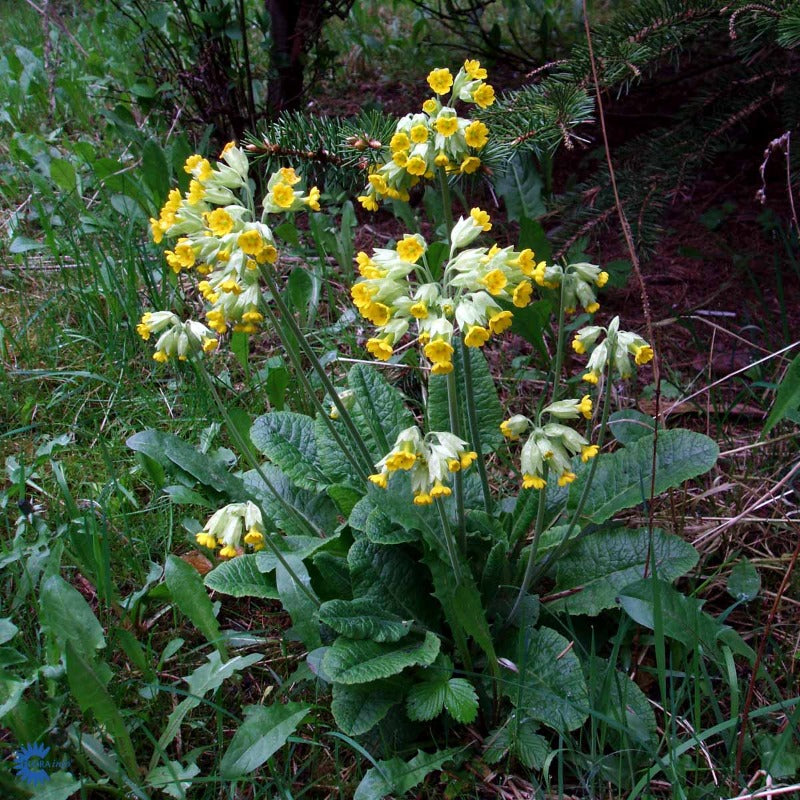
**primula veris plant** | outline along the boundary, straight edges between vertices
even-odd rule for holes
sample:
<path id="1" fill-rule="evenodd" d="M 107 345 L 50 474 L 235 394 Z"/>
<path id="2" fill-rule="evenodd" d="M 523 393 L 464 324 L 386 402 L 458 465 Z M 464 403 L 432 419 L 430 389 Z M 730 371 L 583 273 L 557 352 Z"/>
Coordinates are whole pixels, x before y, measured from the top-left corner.
<path id="1" fill-rule="evenodd" d="M 407 766 L 419 779 L 451 758 L 464 758 L 474 737 L 464 736 L 462 750 L 429 752 L 445 734 L 462 742 L 456 723 L 481 727 L 487 761 L 507 755 L 533 769 L 544 768 L 550 748 L 597 713 L 626 735 L 634 769 L 646 768 L 657 748 L 655 719 L 643 692 L 616 664 L 610 642 L 584 643 L 564 636 L 571 607 L 580 615 L 628 614 L 639 623 L 653 618 L 641 610 L 656 601 L 637 582 L 679 595 L 669 584 L 697 562 L 693 548 L 667 531 L 611 525 L 612 515 L 647 501 L 651 485 L 657 494 L 711 469 L 719 452 L 710 438 L 688 431 L 651 429 L 614 452 L 607 448 L 613 386 L 653 359 L 652 345 L 636 333 L 621 330 L 619 318 L 578 328 L 571 346 L 583 367 L 566 370 L 568 315 L 597 313 L 607 273 L 591 263 L 548 264 L 530 249 L 494 241 L 491 216 L 476 205 L 452 223 L 448 182 L 459 179 L 491 135 L 484 126 L 456 116 L 455 101 L 486 106 L 495 96 L 478 61 L 467 61 L 455 76 L 442 67 L 427 77 L 435 97 L 398 122 L 384 165 L 371 174 L 362 205 L 372 209 L 383 195 L 402 201 L 416 179 L 437 178 L 443 190 L 445 235 L 436 264 L 428 259 L 434 244 L 415 231 L 400 236 L 393 246 L 357 253 L 358 280 L 349 288 L 353 303 L 370 327 L 364 347 L 374 360 L 357 362 L 345 376 L 331 376 L 283 299 L 280 258 L 267 222 L 268 215 L 318 209 L 319 191 L 305 191 L 288 165 L 270 177 L 259 221 L 252 203 L 245 152 L 227 145 L 216 168 L 196 155 L 185 164 L 193 179 L 186 197 L 173 192 L 153 227 L 154 239 L 178 238 L 166 257 L 173 270 L 200 275 L 195 288 L 207 305 L 206 323 L 182 322 L 169 311 L 151 311 L 138 326 L 143 336 L 157 335 L 156 360 L 176 355 L 198 368 L 248 468 L 232 473 L 177 438 L 151 431 L 132 437 L 129 445 L 228 500 L 202 526 L 195 540 L 218 564 L 205 578 L 206 585 L 223 594 L 280 598 L 294 623 L 290 634 L 304 643 L 311 672 L 331 692 L 334 721 L 348 737 L 359 737 L 380 726 L 386 759 L 402 744 L 424 748 Z M 220 342 L 230 330 L 256 335 L 264 319 L 281 338 L 296 377 L 316 409 L 315 416 L 272 410 L 253 421 L 247 442 L 209 377 Z M 504 410 L 482 349 L 507 334 L 517 311 L 546 296 L 556 309 L 546 384 Z M 426 384 L 422 412 L 412 414 L 403 395 L 386 380 L 383 364 L 401 360 L 421 373 Z M 386 768 L 378 791 L 375 775 L 368 772 L 355 797 L 377 797 L 411 788 Z M 611 675 L 617 702 L 594 708 L 587 681 L 589 671 Z M 750 654 L 732 632 L 704 615 L 736 653 Z M 546 617 L 539 597 L 555 583 L 564 602 L 550 604 Z M 639 601 L 614 609 L 614 599 L 635 584 Z"/>

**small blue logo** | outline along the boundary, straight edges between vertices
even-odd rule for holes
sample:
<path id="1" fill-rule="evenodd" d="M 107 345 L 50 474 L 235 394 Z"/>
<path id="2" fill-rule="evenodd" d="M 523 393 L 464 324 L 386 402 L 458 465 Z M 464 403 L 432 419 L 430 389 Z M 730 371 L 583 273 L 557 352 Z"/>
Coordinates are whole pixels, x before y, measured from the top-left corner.
<path id="1" fill-rule="evenodd" d="M 50 780 L 50 776 L 44 767 L 47 765 L 46 758 L 50 751 L 50 747 L 40 743 L 25 744 L 16 752 L 15 763 L 15 770 L 17 775 L 23 782 L 35 787 Z"/>

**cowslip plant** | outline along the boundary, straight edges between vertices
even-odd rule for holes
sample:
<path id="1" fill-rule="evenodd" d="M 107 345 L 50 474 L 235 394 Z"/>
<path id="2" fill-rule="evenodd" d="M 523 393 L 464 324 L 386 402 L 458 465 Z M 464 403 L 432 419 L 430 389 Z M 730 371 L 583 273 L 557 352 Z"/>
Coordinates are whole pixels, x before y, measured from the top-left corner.
<path id="1" fill-rule="evenodd" d="M 575 376 L 565 370 L 566 318 L 579 306 L 590 315 L 598 311 L 597 293 L 609 276 L 591 263 L 547 264 L 528 249 L 491 241 L 492 219 L 478 206 L 452 223 L 448 182 L 464 172 L 474 124 L 454 116 L 439 98 L 452 89 L 453 98 L 489 104 L 492 96 L 479 63 L 468 61 L 457 76 L 435 69 L 428 80 L 438 97 L 425 103 L 425 116 L 410 115 L 399 122 L 385 166 L 370 175 L 365 207 L 382 194 L 402 201 L 414 177 L 437 178 L 443 190 L 446 238 L 434 260 L 432 244 L 416 232 L 401 236 L 395 245 L 356 255 L 359 277 L 350 290 L 355 307 L 373 328 L 365 344 L 375 363 L 356 362 L 343 381 L 334 381 L 282 297 L 279 259 L 265 215 L 317 207 L 319 192 L 299 192 L 290 166 L 271 176 L 260 222 L 256 222 L 244 153 L 231 144 L 215 170 L 198 156 L 186 163 L 197 184 L 184 199 L 176 194 L 153 226 L 154 236 L 182 236 L 166 259 L 206 275 L 196 288 L 209 307 L 205 317 L 219 338 L 187 328 L 168 312 L 154 312 L 140 324 L 143 336 L 164 327 L 155 352 L 188 359 L 203 377 L 249 469 L 229 471 L 171 435 L 150 430 L 132 437 L 129 446 L 230 501 L 209 518 L 195 539 L 218 564 L 204 579 L 207 587 L 223 594 L 280 599 L 293 621 L 290 635 L 305 644 L 309 669 L 330 692 L 334 721 L 348 738 L 379 732 L 384 760 L 366 775 L 354 796 L 364 798 L 405 791 L 447 762 L 479 755 L 491 763 L 505 757 L 543 771 L 560 739 L 576 739 L 589 720 L 601 719 L 610 732 L 603 747 L 625 747 L 637 775 L 658 757 L 656 722 L 642 689 L 617 665 L 620 644 L 577 635 L 587 617 L 622 616 L 656 629 L 665 606 L 686 600 L 670 585 L 698 561 L 693 548 L 668 531 L 612 523 L 612 517 L 711 469 L 719 452 L 714 442 L 699 433 L 643 427 L 606 450 L 614 384 L 654 357 L 651 345 L 637 334 L 620 329 L 620 319 L 577 330 L 571 346 L 587 365 Z M 261 320 L 268 320 L 317 410 L 314 416 L 279 410 L 262 414 L 242 433 L 208 373 L 217 344 L 229 327 L 256 336 Z M 508 330 L 515 314 L 539 295 L 551 298 L 557 310 L 547 385 L 504 410 L 482 348 Z M 728 652 L 749 656 L 749 647 L 697 606 L 691 624 L 706 632 L 688 641 L 718 665 Z M 426 377 L 422 408 L 411 411 L 403 394 L 386 379 L 381 364 L 402 359 Z M 483 743 L 478 754 L 468 752 L 475 739 L 458 726 L 477 724 Z M 424 749 L 407 763 L 395 757 L 413 746 Z M 591 676 L 601 675 L 609 687 L 599 692 Z M 230 195 L 233 187 L 248 198 L 241 206 Z M 425 170 L 415 177 L 414 157 L 425 160 Z M 432 753 L 441 741 L 455 747 Z"/>

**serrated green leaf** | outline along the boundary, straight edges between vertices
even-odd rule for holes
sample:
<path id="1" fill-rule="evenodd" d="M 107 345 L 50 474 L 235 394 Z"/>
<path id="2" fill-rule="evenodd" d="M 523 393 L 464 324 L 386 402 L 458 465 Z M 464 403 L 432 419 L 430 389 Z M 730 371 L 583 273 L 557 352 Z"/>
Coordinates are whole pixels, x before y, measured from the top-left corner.
<path id="1" fill-rule="evenodd" d="M 82 783 L 73 777 L 71 773 L 61 771 L 51 774 L 47 782 L 37 788 L 35 796 L 36 800 L 68 800 L 79 795 Z"/>
<path id="2" fill-rule="evenodd" d="M 400 797 L 423 781 L 427 775 L 434 771 L 439 770 L 460 751 L 455 749 L 444 751 L 437 751 L 431 754 L 420 751 L 412 759 L 407 762 L 397 758 L 379 762 L 366 773 L 356 790 L 353 800 L 379 800 L 390 794 L 394 794 Z"/>
<path id="3" fill-rule="evenodd" d="M 132 742 L 124 721 L 117 706 L 105 687 L 105 682 L 98 674 L 93 664 L 84 658 L 74 646 L 71 640 L 67 640 L 65 647 L 67 677 L 71 692 L 83 712 L 92 711 L 98 723 L 103 726 L 114 741 L 116 751 L 131 777 L 138 775 L 138 767 Z"/>
<path id="4" fill-rule="evenodd" d="M 383 719 L 391 707 L 401 701 L 403 692 L 403 683 L 395 679 L 390 679 L 363 684 L 347 685 L 339 683 L 334 684 L 331 708 L 336 723 L 343 732 L 351 736 L 359 736 L 367 732 Z"/>
<path id="5" fill-rule="evenodd" d="M 200 768 L 197 764 L 191 763 L 184 766 L 179 761 L 171 760 L 167 764 L 159 766 L 151 770 L 147 777 L 147 786 L 158 789 L 176 800 L 183 800 L 192 783 L 192 778 L 199 774 Z"/>
<path id="6" fill-rule="evenodd" d="M 361 492 L 349 486 L 342 484 L 333 484 L 326 489 L 329 496 L 333 501 L 341 514 L 347 517 L 358 502 L 363 496 Z"/>
<path id="7" fill-rule="evenodd" d="M 416 721 L 431 721 L 440 714 L 444 708 L 448 683 L 446 679 L 427 681 L 415 684 L 409 691 L 406 698 L 406 709 L 409 719 Z"/>
<path id="8" fill-rule="evenodd" d="M 265 455 L 289 477 L 297 487 L 314 491 L 325 488 L 330 482 L 320 467 L 317 458 L 317 447 L 314 426 L 314 420 L 310 417 L 292 412 L 276 411 L 259 417 L 254 421 L 250 434 L 251 440 L 257 449 Z"/>
<path id="9" fill-rule="evenodd" d="M 598 456 L 597 467 L 583 511 L 584 518 L 598 524 L 608 519 L 621 510 L 637 506 L 648 500 L 650 496 L 653 461 L 653 439 L 648 435 L 615 452 Z M 714 441 L 702 434 L 681 429 L 660 432 L 656 449 L 656 472 L 654 490 L 656 495 L 704 473 L 714 467 L 720 450 Z M 569 488 L 568 511 L 576 510 L 590 471 L 584 467 Z"/>
<path id="10" fill-rule="evenodd" d="M 212 605 L 202 579 L 197 570 L 172 553 L 167 559 L 165 567 L 165 581 L 173 601 L 207 639 L 219 652 L 222 657 L 226 658 L 226 651 L 217 619 L 214 615 Z"/>
<path id="11" fill-rule="evenodd" d="M 465 678 L 451 678 L 445 685 L 444 705 L 450 715 L 459 723 L 468 724 L 475 720 L 478 710 L 478 698 L 475 689 Z"/>
<path id="12" fill-rule="evenodd" d="M 354 640 L 340 636 L 328 650 L 323 660 L 324 669 L 334 682 L 348 684 L 357 684 L 369 682 L 397 674 L 408 667 L 417 665 L 426 666 L 434 661 L 439 651 L 440 639 L 429 630 L 421 641 L 418 637 L 408 637 L 400 642 L 390 643 L 382 643 L 365 640 Z"/>
<path id="13" fill-rule="evenodd" d="M 667 583 L 649 578 L 627 586 L 619 596 L 619 602 L 627 614 L 639 624 L 650 629 L 655 630 L 654 593 L 654 584 L 658 583 L 660 607 L 660 622 L 665 636 L 677 640 L 689 648 L 698 650 L 724 668 L 725 664 L 720 648 L 723 643 L 734 653 L 740 655 L 751 661 L 755 658 L 754 652 L 733 629 L 722 624 L 701 609 L 704 602 L 683 595 Z"/>
<path id="14" fill-rule="evenodd" d="M 321 415 L 317 415 L 314 422 L 314 428 L 319 466 L 332 484 L 341 485 L 349 487 L 363 487 L 363 481 L 359 476 L 353 465 L 334 438 L 325 420 L 322 419 Z M 342 440 L 347 442 L 346 429 L 340 419 L 335 424 Z M 363 488 L 357 490 L 359 495 L 363 494 Z"/>
<path id="15" fill-rule="evenodd" d="M 257 565 L 257 555 L 246 554 L 219 564 L 205 576 L 205 584 L 207 588 L 235 597 L 253 597 L 265 599 L 279 599 L 276 581 L 259 569 Z"/>
<path id="16" fill-rule="evenodd" d="M 291 702 L 269 706 L 250 706 L 245 709 L 245 719 L 234 735 L 220 763 L 220 775 L 227 780 L 234 780 L 254 771 L 283 746 L 308 714 L 310 706 L 302 703 Z"/>
<path id="17" fill-rule="evenodd" d="M 356 426 L 363 436 L 370 452 L 377 462 L 394 446 L 397 435 L 403 430 L 414 424 L 413 417 L 406 407 L 401 394 L 387 383 L 376 367 L 356 363 L 348 374 L 348 384 L 355 394 L 356 401 L 351 411 L 351 415 Z"/>
<path id="18" fill-rule="evenodd" d="M 91 658 L 95 650 L 105 647 L 105 641 L 102 628 L 87 602 L 77 590 L 57 575 L 52 575 L 43 582 L 39 598 L 42 624 L 61 642 L 71 642 L 76 651 Z"/>
<path id="19" fill-rule="evenodd" d="M 790 364 L 777 390 L 775 401 L 763 428 L 761 436 L 765 436 L 782 420 L 790 416 L 792 412 L 800 412 L 800 355 L 797 355 Z"/>
<path id="20" fill-rule="evenodd" d="M 499 447 L 503 440 L 500 425 L 504 419 L 503 410 L 498 398 L 496 387 L 485 358 L 479 348 L 465 348 L 469 354 L 472 371 L 472 386 L 482 450 L 486 454 Z M 428 416 L 430 430 L 449 431 L 450 427 L 446 376 L 432 376 L 429 382 Z M 464 381 L 462 352 L 461 347 L 456 347 L 453 357 L 453 363 L 458 389 L 457 394 L 462 398 L 466 396 L 466 387 Z M 462 438 L 470 440 L 468 422 L 465 405 L 462 401 L 460 411 L 460 427 Z"/>
<path id="21" fill-rule="evenodd" d="M 579 590 L 547 605 L 552 612 L 565 611 L 570 614 L 596 615 L 602 610 L 616 607 L 617 594 L 627 586 L 653 572 L 650 567 L 652 557 L 655 561 L 655 572 L 660 579 L 670 582 L 693 569 L 698 560 L 698 554 L 692 546 L 678 537 L 657 529 L 653 529 L 651 550 L 651 539 L 647 529 L 598 531 L 575 542 L 566 557 L 559 560 L 556 567 L 556 584 L 554 593 Z"/>
<path id="22" fill-rule="evenodd" d="M 511 700 L 520 713 L 562 732 L 573 730 L 583 724 L 588 715 L 588 693 L 580 663 L 568 640 L 550 628 L 532 629 L 525 627 L 520 630 L 517 648 L 512 659 L 518 671 L 503 679 L 503 691 Z"/>
<path id="23" fill-rule="evenodd" d="M 411 628 L 412 621 L 402 619 L 396 615 L 377 606 L 372 599 L 362 597 L 351 600 L 335 599 L 323 603 L 319 610 L 319 619 L 340 634 L 352 639 L 368 639 L 378 642 L 395 642 L 407 635 Z"/>

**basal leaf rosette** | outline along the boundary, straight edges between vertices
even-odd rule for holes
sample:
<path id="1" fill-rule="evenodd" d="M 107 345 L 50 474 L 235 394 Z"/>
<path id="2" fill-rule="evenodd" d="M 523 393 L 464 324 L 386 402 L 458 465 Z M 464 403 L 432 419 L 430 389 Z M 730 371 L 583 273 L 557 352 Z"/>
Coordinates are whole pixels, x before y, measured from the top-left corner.
<path id="1" fill-rule="evenodd" d="M 468 443 L 449 432 L 430 432 L 424 436 L 417 426 L 412 426 L 399 433 L 392 449 L 376 466 L 377 471 L 368 478 L 376 486 L 385 489 L 392 474 L 399 470 L 408 471 L 414 496 L 413 502 L 417 505 L 430 505 L 434 501 L 451 495 L 450 481 L 453 474 L 470 467 L 477 457 L 477 453 L 469 449 Z"/>
<path id="2" fill-rule="evenodd" d="M 524 433 L 528 436 L 521 450 L 520 461 L 523 489 L 544 489 L 550 476 L 555 476 L 559 486 L 565 486 L 575 480 L 576 476 L 571 467 L 572 457 L 579 455 L 584 464 L 599 453 L 598 445 L 593 445 L 583 436 L 562 421 L 583 418 L 591 419 L 593 404 L 590 396 L 586 395 L 579 400 L 573 399 L 557 401 L 545 407 L 535 422 L 521 414 L 514 415 L 500 425 L 503 436 L 512 441 L 519 440 Z"/>
<path id="3" fill-rule="evenodd" d="M 389 160 L 372 170 L 363 194 L 357 198 L 365 209 L 376 212 L 381 200 L 386 198 L 405 201 L 409 200 L 409 190 L 421 180 L 433 178 L 436 168 L 455 174 L 472 174 L 481 167 L 480 153 L 488 142 L 489 130 L 483 122 L 459 116 L 454 106 L 459 101 L 486 109 L 495 101 L 494 89 L 484 81 L 488 75 L 477 60 L 467 60 L 454 78 L 448 68 L 433 69 L 426 80 L 435 94 L 424 102 L 420 112 L 407 114 L 398 121 L 389 145 Z"/>
<path id="4" fill-rule="evenodd" d="M 183 196 L 177 188 L 172 189 L 158 217 L 150 220 L 153 239 L 159 245 L 165 238 L 176 239 L 173 248 L 165 252 L 167 263 L 176 274 L 184 272 L 199 276 L 197 290 L 207 304 L 205 325 L 192 321 L 182 322 L 168 312 L 147 312 L 136 330 L 146 339 L 159 332 L 154 359 L 163 362 L 175 355 L 184 359 L 189 352 L 210 352 L 216 347 L 217 337 L 230 330 L 251 334 L 257 331 L 264 318 L 259 308 L 261 297 L 259 272 L 261 265 L 275 264 L 279 255 L 267 219 L 270 214 L 293 212 L 306 209 L 319 210 L 319 191 L 315 186 L 306 194 L 302 188 L 301 179 L 292 168 L 279 169 L 269 180 L 260 219 L 256 219 L 251 205 L 247 155 L 232 141 L 223 149 L 215 166 L 198 154 L 189 156 L 183 168 L 191 177 L 189 188 Z"/>

